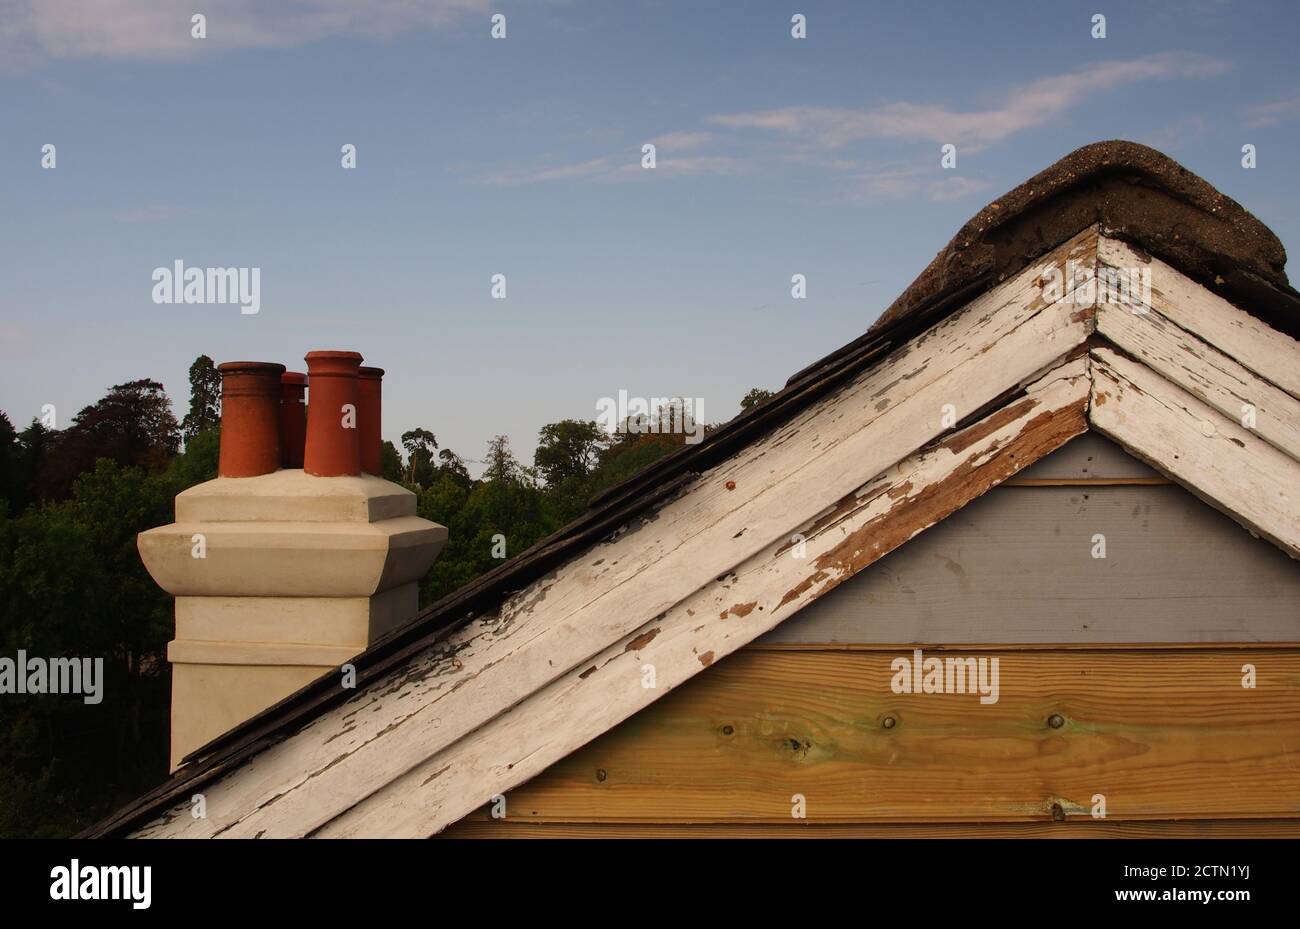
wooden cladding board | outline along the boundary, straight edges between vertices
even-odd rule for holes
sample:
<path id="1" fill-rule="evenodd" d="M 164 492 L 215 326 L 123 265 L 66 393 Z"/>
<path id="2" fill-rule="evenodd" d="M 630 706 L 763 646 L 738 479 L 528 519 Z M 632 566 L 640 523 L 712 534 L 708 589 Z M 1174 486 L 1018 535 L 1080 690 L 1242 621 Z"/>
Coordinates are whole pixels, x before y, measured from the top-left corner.
<path id="1" fill-rule="evenodd" d="M 983 706 L 975 694 L 894 694 L 890 662 L 911 650 L 741 650 L 507 795 L 507 823 L 639 823 L 790 824 L 793 796 L 803 795 L 808 823 L 1091 822 L 1095 795 L 1105 795 L 1107 823 L 1166 820 L 1296 819 L 1300 814 L 1300 648 L 1239 646 L 1132 649 L 978 649 L 927 653 L 936 657 L 998 658 L 999 701 Z M 1245 663 L 1256 668 L 1256 688 L 1242 687 Z M 485 807 L 467 819 L 482 823 Z"/>
<path id="2" fill-rule="evenodd" d="M 1162 486 L 1100 486 L 1000 487 L 968 505 L 762 637 L 763 643 L 1084 643 L 1300 641 L 1300 564 L 1176 485 Z M 1105 558 L 1094 558 L 1095 534 L 1105 537 Z"/>

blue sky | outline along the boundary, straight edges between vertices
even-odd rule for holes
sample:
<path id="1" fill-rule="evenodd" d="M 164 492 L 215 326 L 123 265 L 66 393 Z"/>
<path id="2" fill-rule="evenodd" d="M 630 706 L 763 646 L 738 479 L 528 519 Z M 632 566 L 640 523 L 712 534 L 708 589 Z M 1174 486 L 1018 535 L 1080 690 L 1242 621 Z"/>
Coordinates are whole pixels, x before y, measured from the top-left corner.
<path id="1" fill-rule="evenodd" d="M 52 402 L 62 424 L 115 383 L 147 376 L 163 381 L 183 416 L 193 357 L 280 361 L 297 370 L 308 349 L 351 348 L 386 370 L 385 437 L 422 424 L 467 459 L 481 458 L 488 437 L 504 432 L 527 461 L 543 423 L 594 416 L 601 396 L 703 397 L 706 421 L 729 419 L 749 386 L 778 387 L 790 373 L 862 333 L 974 211 L 1074 148 L 1104 138 L 1128 138 L 1158 147 L 1254 211 L 1290 247 L 1300 241 L 1300 72 L 1294 53 L 1300 10 L 1295 3 L 1066 3 L 586 2 L 141 0 L 0 0 L 0 405 L 20 428 Z M 261 268 L 261 312 L 242 316 L 236 306 L 153 304 L 151 273 L 181 258 L 187 265 Z M 807 275 L 808 300 L 790 299 L 791 274 Z M 192 12 L 206 13 L 208 38 L 190 38 Z M 940 169 L 940 145 L 957 145 L 957 169 Z M 506 274 L 507 300 L 491 300 L 490 278 Z M 792 14 L 807 15 L 807 39 L 790 38 Z M 641 145 L 657 144 L 657 168 L 641 169 Z M 507 38 L 490 38 L 491 14 L 506 15 Z M 341 145 L 357 145 L 357 169 L 341 168 Z M 41 169 L 41 146 L 57 145 L 57 168 Z M 1244 143 L 1257 145 L 1258 168 L 1240 167 Z M 1107 38 L 1091 38 L 1091 16 L 1106 14 Z"/>

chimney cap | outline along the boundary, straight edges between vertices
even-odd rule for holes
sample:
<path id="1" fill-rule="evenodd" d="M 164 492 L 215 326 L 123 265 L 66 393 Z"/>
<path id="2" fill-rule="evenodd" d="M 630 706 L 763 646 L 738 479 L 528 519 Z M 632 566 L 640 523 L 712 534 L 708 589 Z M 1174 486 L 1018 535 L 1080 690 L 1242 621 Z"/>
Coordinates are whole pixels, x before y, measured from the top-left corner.
<path id="1" fill-rule="evenodd" d="M 316 350 L 308 352 L 303 359 L 309 362 L 313 360 L 355 360 L 359 362 L 364 358 L 359 352 L 339 350 Z"/>
<path id="2" fill-rule="evenodd" d="M 280 378 L 283 385 L 303 386 L 307 384 L 307 374 L 300 372 L 285 371 Z"/>
<path id="3" fill-rule="evenodd" d="M 233 361 L 219 364 L 216 369 L 222 374 L 231 373 L 250 373 L 257 374 L 282 373 L 286 370 L 284 365 L 276 363 L 248 361 Z"/>
<path id="4" fill-rule="evenodd" d="M 364 366 L 359 368 L 359 375 L 363 378 L 368 378 L 379 379 L 383 377 L 385 373 L 384 369 L 376 367 L 370 367 Z"/>

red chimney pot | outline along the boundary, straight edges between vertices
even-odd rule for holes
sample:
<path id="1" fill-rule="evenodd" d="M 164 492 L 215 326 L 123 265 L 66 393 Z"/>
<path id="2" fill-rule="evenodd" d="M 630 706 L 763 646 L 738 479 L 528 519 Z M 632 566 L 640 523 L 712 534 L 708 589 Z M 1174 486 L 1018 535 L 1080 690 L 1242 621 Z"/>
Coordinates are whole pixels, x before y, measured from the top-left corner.
<path id="1" fill-rule="evenodd" d="M 306 355 L 310 392 L 308 408 L 304 468 L 308 474 L 327 477 L 360 474 L 360 465 L 358 377 L 362 355 L 356 352 L 340 351 L 313 351 Z"/>
<path id="2" fill-rule="evenodd" d="M 285 368 L 281 364 L 242 361 L 224 363 L 218 366 L 222 379 L 222 403 L 219 477 L 251 477 L 273 472 L 280 467 L 280 380 Z"/>
<path id="3" fill-rule="evenodd" d="M 358 385 L 358 418 L 361 468 L 364 472 L 382 477 L 382 446 L 381 401 L 383 369 L 375 367 L 360 367 Z"/>
<path id="4" fill-rule="evenodd" d="M 281 466 L 288 469 L 301 469 L 303 465 L 306 431 L 306 416 L 305 395 L 307 383 L 307 375 L 300 372 L 285 372 L 281 378 L 280 420 Z"/>

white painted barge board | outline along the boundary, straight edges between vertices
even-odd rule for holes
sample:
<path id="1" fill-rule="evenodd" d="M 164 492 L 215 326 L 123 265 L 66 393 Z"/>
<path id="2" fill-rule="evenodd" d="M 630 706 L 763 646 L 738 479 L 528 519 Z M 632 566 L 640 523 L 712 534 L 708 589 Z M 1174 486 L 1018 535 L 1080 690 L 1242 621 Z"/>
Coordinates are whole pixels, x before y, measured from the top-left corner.
<path id="1" fill-rule="evenodd" d="M 806 558 L 797 558 L 788 541 L 779 541 L 519 705 L 369 797 L 320 830 L 319 837 L 429 836 L 463 817 L 491 797 L 525 781 L 791 615 L 947 515 L 948 507 L 956 508 L 1087 427 L 1083 416 L 1089 388 L 1085 360 L 1077 359 L 1030 390 L 1030 400 L 1015 402 L 966 430 L 901 462 L 855 492 L 851 501 L 799 528 L 806 539 Z M 643 687 L 646 666 L 655 668 L 656 688 Z"/>
<path id="2" fill-rule="evenodd" d="M 1091 307 L 1043 300 L 1041 277 L 1070 260 L 1090 268 L 1095 258 L 1095 231 L 1089 229 L 1015 278 L 986 293 L 838 391 L 700 478 L 689 491 L 632 530 L 595 548 L 505 603 L 499 616 L 471 624 L 427 656 L 255 757 L 243 770 L 213 786 L 208 795 L 208 820 L 180 824 L 189 835 L 298 835 L 311 830 L 622 637 L 759 551 L 944 431 L 944 406 L 956 405 L 958 417 L 980 407 L 1083 344 L 1093 327 Z"/>
<path id="3" fill-rule="evenodd" d="M 1293 557 L 1300 557 L 1300 463 L 1139 363 L 1105 348 L 1092 349 L 1093 392 L 1089 416 L 1092 426 L 1253 531 L 1269 539 Z"/>
<path id="4" fill-rule="evenodd" d="M 1253 407 L 1254 432 L 1294 459 L 1300 459 L 1300 401 L 1173 323 L 1155 310 L 1139 314 L 1131 308 L 1104 304 L 1098 307 L 1098 331 L 1126 353 L 1136 358 L 1167 379 L 1232 420 L 1243 423 L 1249 407 Z M 1300 369 L 1300 351 L 1292 363 Z"/>
<path id="5" fill-rule="evenodd" d="M 1098 237 L 1098 265 L 1119 269 L 1150 267 L 1153 309 L 1183 329 L 1193 334 L 1296 398 L 1300 399 L 1300 343 L 1276 330 L 1203 287 L 1157 258 L 1140 254 L 1127 244 L 1103 234 Z"/>

